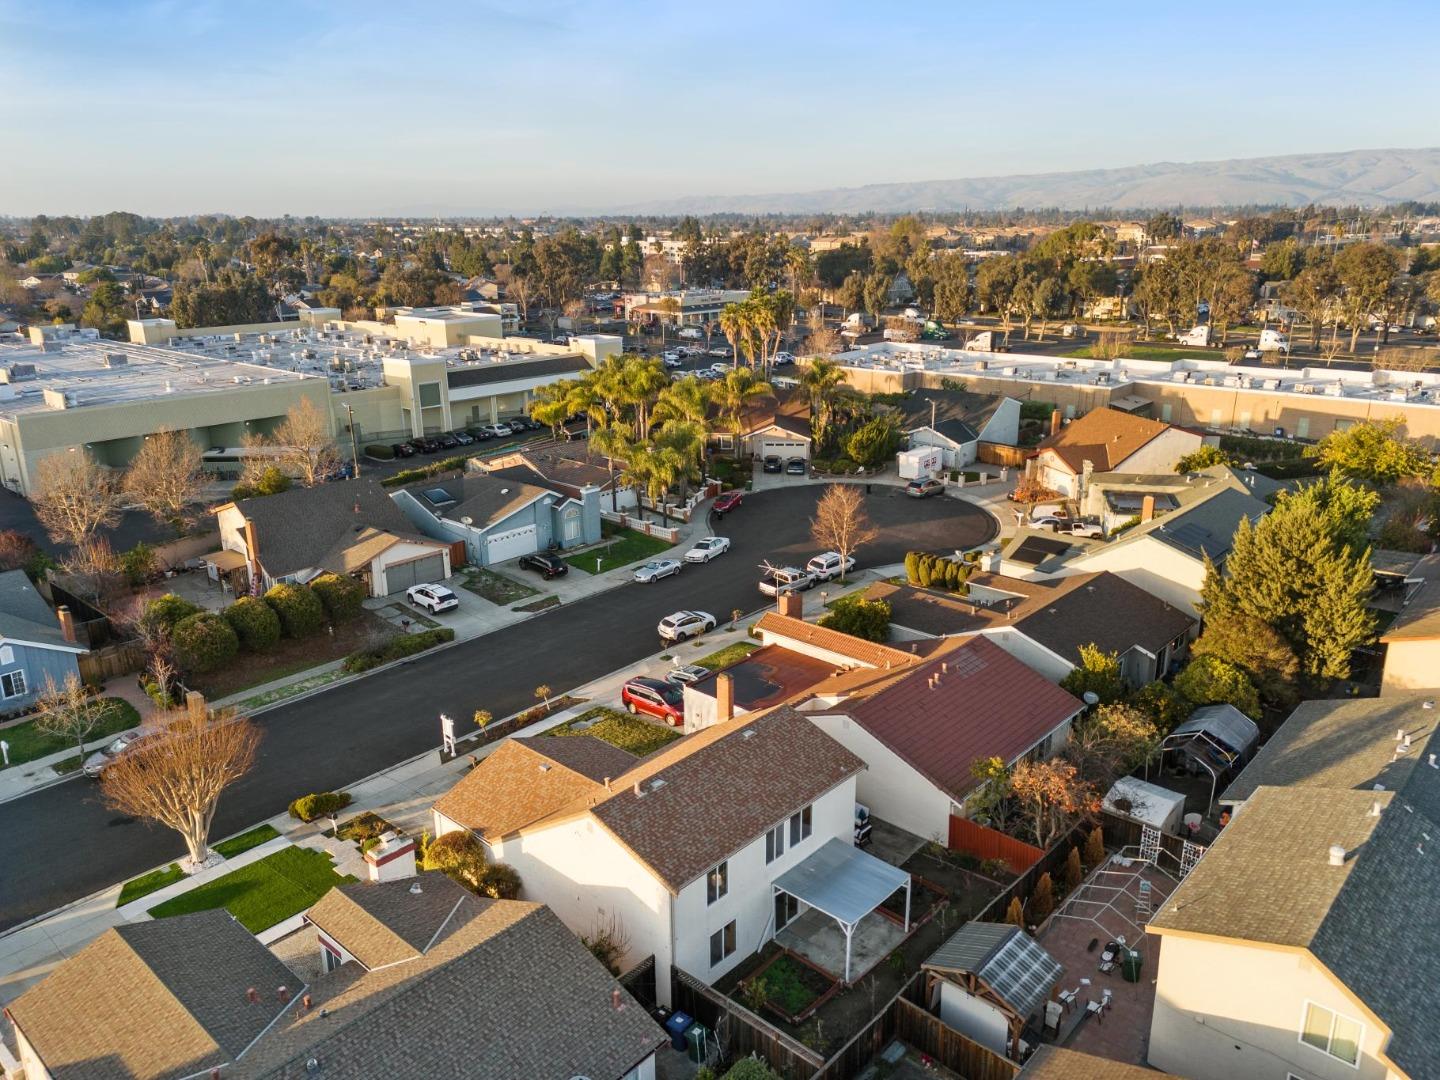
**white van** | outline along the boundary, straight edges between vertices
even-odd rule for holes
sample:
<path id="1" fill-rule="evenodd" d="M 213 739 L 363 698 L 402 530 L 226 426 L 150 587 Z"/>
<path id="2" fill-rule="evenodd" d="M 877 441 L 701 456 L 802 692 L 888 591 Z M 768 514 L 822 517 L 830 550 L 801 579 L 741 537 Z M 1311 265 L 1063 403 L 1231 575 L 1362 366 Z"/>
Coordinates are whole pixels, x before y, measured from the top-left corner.
<path id="1" fill-rule="evenodd" d="M 689 340 L 698 340 L 703 339 L 704 335 L 701 329 L 694 327 L 684 327 L 679 330 L 677 334 L 678 337 Z"/>

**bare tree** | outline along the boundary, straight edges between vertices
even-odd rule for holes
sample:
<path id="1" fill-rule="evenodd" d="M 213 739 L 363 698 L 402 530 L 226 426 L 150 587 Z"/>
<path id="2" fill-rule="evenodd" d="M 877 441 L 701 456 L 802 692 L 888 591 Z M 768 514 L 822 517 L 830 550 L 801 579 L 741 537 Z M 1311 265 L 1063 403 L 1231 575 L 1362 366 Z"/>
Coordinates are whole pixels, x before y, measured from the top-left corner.
<path id="1" fill-rule="evenodd" d="M 841 557 L 840 581 L 845 581 L 846 564 L 853 553 L 878 535 L 863 507 L 863 496 L 857 484 L 831 484 L 819 500 L 815 516 L 811 522 L 811 538 L 822 547 L 836 551 Z"/>
<path id="2" fill-rule="evenodd" d="M 339 457 L 335 442 L 333 420 L 327 409 L 323 411 L 306 398 L 287 412 L 286 418 L 275 431 L 275 440 L 287 464 L 292 464 L 305 485 L 312 486 L 338 465 Z"/>
<path id="3" fill-rule="evenodd" d="M 107 586 L 116 584 L 113 580 L 119 569 L 119 560 L 105 537 L 95 537 L 78 543 L 61 561 L 61 568 L 72 577 L 72 583 L 91 603 L 97 603 L 111 591 Z"/>
<path id="4" fill-rule="evenodd" d="M 115 474 L 82 451 L 55 453 L 40 459 L 36 467 L 34 489 L 30 497 L 36 516 L 51 538 L 58 543 L 77 546 L 91 540 L 101 531 L 116 525 L 121 518 Z"/>
<path id="5" fill-rule="evenodd" d="M 203 480 L 201 454 L 198 446 L 185 432 L 163 429 L 148 436 L 125 474 L 124 489 L 126 494 L 158 521 L 169 522 L 179 531 L 183 530 L 187 510 L 200 496 Z"/>
<path id="6" fill-rule="evenodd" d="M 189 869 L 194 870 L 205 863 L 210 828 L 220 796 L 227 786 L 247 773 L 253 765 L 262 733 L 250 720 L 227 710 L 212 712 L 198 695 L 181 708 L 167 714 L 165 727 L 154 738 L 138 744 L 107 767 L 101 775 L 101 791 L 107 805 L 124 814 L 149 819 L 179 832 L 187 843 Z"/>
<path id="7" fill-rule="evenodd" d="M 840 351 L 843 343 L 838 333 L 833 329 L 822 325 L 813 330 L 807 339 L 805 349 L 810 356 L 819 357 L 828 357 Z"/>
<path id="8" fill-rule="evenodd" d="M 62 685 L 57 686 L 53 679 L 47 676 L 45 688 L 37 702 L 40 711 L 35 720 L 35 725 L 41 732 L 76 743 L 78 753 L 83 756 L 84 744 L 106 716 L 109 706 L 91 693 L 74 672 L 66 676 Z"/>

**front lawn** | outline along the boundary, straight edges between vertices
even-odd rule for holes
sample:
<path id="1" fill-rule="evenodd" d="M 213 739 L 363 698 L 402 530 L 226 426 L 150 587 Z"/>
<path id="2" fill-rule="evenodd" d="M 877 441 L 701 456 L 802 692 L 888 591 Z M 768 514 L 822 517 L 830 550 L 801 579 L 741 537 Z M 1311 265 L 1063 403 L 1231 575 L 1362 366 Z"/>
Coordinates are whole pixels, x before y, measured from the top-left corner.
<path id="1" fill-rule="evenodd" d="M 528 585 L 487 569 L 473 568 L 465 571 L 463 587 L 492 603 L 503 606 L 537 595 L 538 591 Z"/>
<path id="2" fill-rule="evenodd" d="M 329 662 L 343 659 L 349 654 L 378 645 L 400 635 L 399 630 L 371 612 L 365 611 L 355 619 L 335 625 L 333 635 L 325 631 L 300 639 L 283 639 L 274 650 L 264 653 L 241 652 L 231 661 L 214 671 L 187 678 L 187 685 L 202 692 L 212 701 L 283 678 L 292 676 Z M 414 619 L 415 612 L 407 612 Z"/>
<path id="3" fill-rule="evenodd" d="M 183 879 L 187 876 L 175 862 L 167 866 L 131 880 L 123 885 L 116 903 L 117 908 Z"/>
<path id="4" fill-rule="evenodd" d="M 616 747 L 641 757 L 653 752 L 681 737 L 681 732 L 610 708 L 598 706 L 544 733 L 553 736 L 591 735 Z"/>
<path id="5" fill-rule="evenodd" d="M 760 646 L 752 642 L 742 641 L 730 645 L 693 662 L 712 671 L 717 671 L 735 664 L 757 650 Z"/>
<path id="6" fill-rule="evenodd" d="M 596 573 L 596 559 L 600 559 L 599 572 L 604 572 L 651 558 L 670 549 L 673 545 L 666 541 L 631 529 L 615 527 L 606 522 L 605 528 L 609 541 L 607 546 L 594 548 L 583 553 L 566 557 L 566 562 L 572 567 L 592 574 Z"/>
<path id="7" fill-rule="evenodd" d="M 9 744 L 9 766 L 15 766 L 74 747 L 75 743 L 70 738 L 48 734 L 40 730 L 34 718 L 0 730 L 0 738 Z M 87 746 L 117 733 L 139 726 L 141 720 L 138 712 L 132 705 L 120 698 L 106 698 L 106 713 L 96 729 L 86 740 Z M 77 760 L 73 768 L 79 768 Z"/>
<path id="8" fill-rule="evenodd" d="M 179 895 L 149 910 L 149 914 L 156 919 L 223 907 L 249 930 L 256 934 L 308 909 L 334 886 L 355 881 L 353 876 L 336 874 L 329 855 L 312 849 L 291 846 Z"/>
<path id="9" fill-rule="evenodd" d="M 258 846 L 281 835 L 271 825 L 264 824 L 223 842 L 213 845 L 213 851 L 228 859 Z"/>

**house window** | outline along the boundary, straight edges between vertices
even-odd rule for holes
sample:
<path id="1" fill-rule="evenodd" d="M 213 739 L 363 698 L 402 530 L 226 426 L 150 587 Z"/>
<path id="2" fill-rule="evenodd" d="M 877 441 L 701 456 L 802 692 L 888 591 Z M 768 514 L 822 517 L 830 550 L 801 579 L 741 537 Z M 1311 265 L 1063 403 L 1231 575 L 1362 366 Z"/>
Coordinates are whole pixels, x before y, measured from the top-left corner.
<path id="1" fill-rule="evenodd" d="M 1358 1065 L 1359 1046 L 1363 1032 L 1362 1026 L 1359 1022 L 1336 1013 L 1329 1009 L 1307 1001 L 1300 1037 L 1301 1042 L 1351 1065 Z"/>
<path id="2" fill-rule="evenodd" d="M 790 843 L 792 847 L 809 837 L 812 831 L 812 806 L 807 805 L 803 810 L 791 816 L 789 824 Z"/>
<path id="3" fill-rule="evenodd" d="M 707 904 L 713 904 L 728 894 L 728 860 L 713 868 L 707 876 Z"/>
<path id="4" fill-rule="evenodd" d="M 719 964 L 735 952 L 736 944 L 736 923 L 733 919 L 721 929 L 712 934 L 710 938 L 710 963 L 712 967 Z"/>
<path id="5" fill-rule="evenodd" d="M 27 688 L 24 670 L 16 670 L 0 675 L 0 691 L 6 699 L 25 695 Z"/>
<path id="6" fill-rule="evenodd" d="M 566 512 L 564 519 L 564 537 L 567 542 L 573 542 L 579 539 L 580 533 L 579 511 L 571 510 Z"/>
<path id="7" fill-rule="evenodd" d="M 322 954 L 324 973 L 330 973 L 342 966 L 342 962 L 341 957 L 327 947 L 322 946 Z"/>
<path id="8" fill-rule="evenodd" d="M 785 828 L 783 824 L 768 831 L 766 835 L 766 855 L 765 860 L 767 864 L 774 861 L 785 852 Z"/>

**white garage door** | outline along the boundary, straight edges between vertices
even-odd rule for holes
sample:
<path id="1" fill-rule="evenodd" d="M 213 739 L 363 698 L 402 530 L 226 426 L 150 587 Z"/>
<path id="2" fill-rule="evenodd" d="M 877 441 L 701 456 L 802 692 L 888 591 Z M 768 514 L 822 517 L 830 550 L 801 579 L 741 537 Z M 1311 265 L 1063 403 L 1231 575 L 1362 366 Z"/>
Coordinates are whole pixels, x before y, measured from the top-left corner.
<path id="1" fill-rule="evenodd" d="M 778 455 L 782 460 L 794 457 L 808 458 L 809 444 L 799 440 L 781 440 L 768 438 L 761 441 L 760 456 Z"/>
<path id="2" fill-rule="evenodd" d="M 538 530 L 534 524 L 520 528 L 491 535 L 486 537 L 486 564 L 493 564 L 535 552 L 538 545 Z"/>

